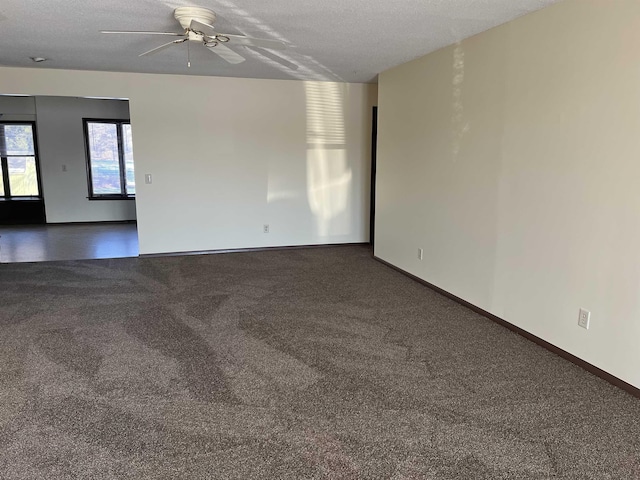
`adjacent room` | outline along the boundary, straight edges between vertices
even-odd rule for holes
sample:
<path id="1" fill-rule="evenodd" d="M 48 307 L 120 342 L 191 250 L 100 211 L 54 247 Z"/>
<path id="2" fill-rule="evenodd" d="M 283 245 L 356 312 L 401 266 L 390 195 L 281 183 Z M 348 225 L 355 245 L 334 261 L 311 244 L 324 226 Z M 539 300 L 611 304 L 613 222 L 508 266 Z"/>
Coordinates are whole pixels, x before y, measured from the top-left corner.
<path id="1" fill-rule="evenodd" d="M 0 95 L 0 140 L 3 178 L 0 202 L 0 263 L 125 257 L 138 255 L 135 207 L 135 189 L 133 147 L 128 100 L 24 95 L 18 96 Z"/>
<path id="2" fill-rule="evenodd" d="M 119 240 L 104 238 L 105 255 L 3 263 L 11 226 L 0 225 L 0 477 L 10 479 L 69 478 L 370 479 L 640 479 L 640 276 L 637 179 L 640 175 L 640 78 L 640 4 L 634 0 L 462 0 L 453 2 L 336 0 L 318 4 L 281 0 L 166 2 L 5 0 L 0 7 L 0 114 L 4 204 L 22 199 L 40 207 L 45 222 L 28 228 L 123 227 L 135 230 L 135 254 L 118 256 L 108 251 Z M 81 251 L 70 241 L 61 241 L 62 250 Z"/>

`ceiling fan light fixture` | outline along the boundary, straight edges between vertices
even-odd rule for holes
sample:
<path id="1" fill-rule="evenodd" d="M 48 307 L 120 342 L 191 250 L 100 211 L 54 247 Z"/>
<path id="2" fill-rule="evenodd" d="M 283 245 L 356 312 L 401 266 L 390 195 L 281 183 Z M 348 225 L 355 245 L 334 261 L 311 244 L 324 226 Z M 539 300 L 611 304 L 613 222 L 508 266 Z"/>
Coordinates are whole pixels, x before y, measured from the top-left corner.
<path id="1" fill-rule="evenodd" d="M 212 41 L 208 41 L 204 42 L 204 45 L 207 47 L 214 47 L 218 45 L 218 41 L 214 40 Z"/>
<path id="2" fill-rule="evenodd" d="M 185 29 L 189 29 L 192 20 L 196 20 L 208 25 L 212 25 L 216 19 L 216 15 L 212 10 L 202 7 L 197 7 L 186 6 L 182 7 L 179 7 L 174 10 L 174 17 L 181 25 Z"/>
<path id="3" fill-rule="evenodd" d="M 28 57 L 35 63 L 40 63 L 48 60 L 47 58 L 43 57 Z"/>
<path id="4" fill-rule="evenodd" d="M 230 39 L 228 36 L 224 35 L 216 35 L 215 39 L 220 42 L 225 43 L 230 41 Z"/>

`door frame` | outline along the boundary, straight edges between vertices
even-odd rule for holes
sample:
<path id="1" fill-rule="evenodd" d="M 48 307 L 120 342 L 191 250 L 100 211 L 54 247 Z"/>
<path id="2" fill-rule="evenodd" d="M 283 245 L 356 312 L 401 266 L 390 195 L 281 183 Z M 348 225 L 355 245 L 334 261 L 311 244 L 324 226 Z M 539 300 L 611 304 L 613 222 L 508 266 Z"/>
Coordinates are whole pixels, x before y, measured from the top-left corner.
<path id="1" fill-rule="evenodd" d="M 370 196 L 370 245 L 374 248 L 375 232 L 375 212 L 376 190 L 377 151 L 377 139 L 378 117 L 378 106 L 372 106 L 372 129 L 371 152 L 371 173 Z"/>

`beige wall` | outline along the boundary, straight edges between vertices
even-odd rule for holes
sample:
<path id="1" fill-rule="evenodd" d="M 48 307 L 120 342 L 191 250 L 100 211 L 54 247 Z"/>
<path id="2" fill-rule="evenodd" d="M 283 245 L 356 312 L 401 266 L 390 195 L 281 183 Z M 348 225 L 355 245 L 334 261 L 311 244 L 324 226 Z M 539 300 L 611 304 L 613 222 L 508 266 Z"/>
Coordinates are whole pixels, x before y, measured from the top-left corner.
<path id="1" fill-rule="evenodd" d="M 368 241 L 371 112 L 376 96 L 376 87 L 371 85 L 335 83 L 69 71 L 33 68 L 29 69 L 0 68 L 0 93 L 128 98 L 133 132 L 137 194 L 136 205 L 141 253 L 148 253 Z M 154 183 L 145 186 L 144 176 L 152 173 Z M 270 234 L 263 234 L 263 224 L 270 224 Z"/>
<path id="2" fill-rule="evenodd" d="M 636 1 L 568 0 L 381 74 L 379 85 L 379 123 L 375 251 L 376 255 L 530 332 L 640 388 L 640 378 L 640 106 L 640 3 Z M 590 331 L 577 327 L 579 307 L 592 311 Z M 417 260 L 417 248 L 424 248 L 424 260 Z"/>

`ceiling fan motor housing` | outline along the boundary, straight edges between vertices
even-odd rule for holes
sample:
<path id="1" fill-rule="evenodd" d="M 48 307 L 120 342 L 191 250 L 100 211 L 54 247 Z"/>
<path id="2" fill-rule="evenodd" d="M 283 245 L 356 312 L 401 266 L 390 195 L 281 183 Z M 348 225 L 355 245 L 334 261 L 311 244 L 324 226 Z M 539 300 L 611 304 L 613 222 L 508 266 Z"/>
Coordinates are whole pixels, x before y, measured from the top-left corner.
<path id="1" fill-rule="evenodd" d="M 202 7 L 177 7 L 174 12 L 174 16 L 185 30 L 189 28 L 193 20 L 209 25 L 213 25 L 216 19 L 216 15 L 212 10 Z"/>

